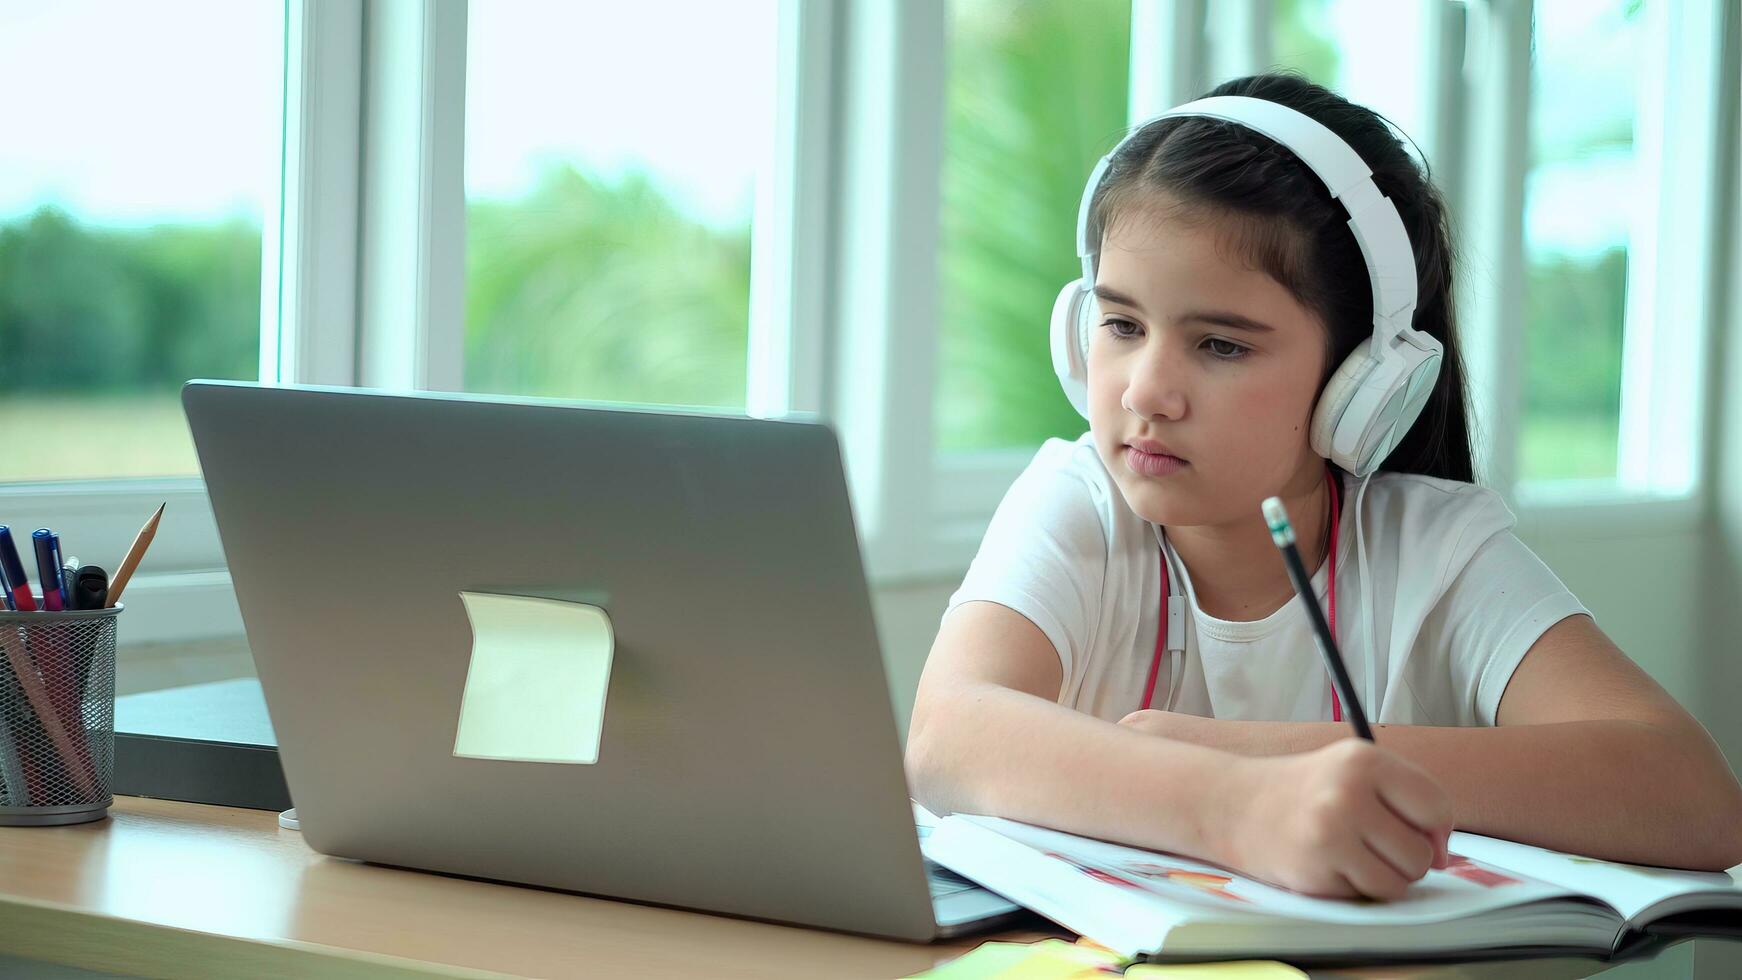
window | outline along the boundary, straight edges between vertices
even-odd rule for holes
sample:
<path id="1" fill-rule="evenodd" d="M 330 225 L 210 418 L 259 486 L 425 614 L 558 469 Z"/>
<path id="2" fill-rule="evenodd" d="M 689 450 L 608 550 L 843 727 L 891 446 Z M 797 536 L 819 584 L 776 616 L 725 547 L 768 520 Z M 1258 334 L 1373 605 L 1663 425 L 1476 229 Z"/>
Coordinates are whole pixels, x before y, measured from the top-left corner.
<path id="1" fill-rule="evenodd" d="M 1658 202 L 1648 176 L 1635 164 L 1635 104 L 1642 91 L 1643 20 L 1640 3 L 1538 0 L 1535 6 L 1528 172 L 1525 193 L 1526 322 L 1519 474 L 1523 480 L 1610 479 L 1616 477 L 1624 327 L 1628 311 L 1629 245 L 1635 219 L 1654 212 Z"/>
<path id="2" fill-rule="evenodd" d="M 941 453 L 1034 447 L 1051 435 L 1074 439 L 1087 427 L 1059 389 L 1050 359 L 1048 317 L 1060 287 L 1081 275 L 1075 248 L 1076 217 L 1083 186 L 1095 163 L 1127 130 L 1130 0 L 1026 0 L 956 0 L 950 5 L 941 218 L 937 385 L 933 406 L 937 448 Z"/>
<path id="3" fill-rule="evenodd" d="M 1429 135 L 1430 91 L 1438 80 L 1429 76 L 1430 59 L 1426 58 L 1429 4 L 1388 0 L 1282 0 L 1276 4 L 1272 22 L 1274 66 L 1296 70 L 1357 103 L 1381 113 L 1424 149 Z"/>
<path id="4" fill-rule="evenodd" d="M 6 132 L 0 160 L 0 429 L 11 434 L 0 457 L 0 483 L 195 475 L 198 469 L 179 403 L 179 386 L 190 377 L 254 379 L 259 369 L 262 217 L 277 197 L 284 8 L 273 4 L 178 0 L 140 6 L 79 0 L 53 4 L 0 0 L 0 114 Z"/>
<path id="5" fill-rule="evenodd" d="M 465 141 L 466 267 L 464 386 L 471 391 L 742 409 L 746 398 L 753 192 L 774 136 L 777 4 L 670 2 L 635 5 L 574 5 L 494 0 L 470 5 L 468 15 Z"/>
<path id="6" fill-rule="evenodd" d="M 1504 493 L 1516 474 L 1571 485 L 1580 477 L 1667 494 L 1692 485 L 1698 387 L 1685 383 L 1710 331 L 1703 231 L 1716 174 L 1736 161 L 1717 133 L 1719 6 L 1544 0 L 1528 5 L 1362 0 L 889 0 L 763 0 L 727 5 L 671 0 L 649 7 L 500 0 L 411 4 L 169 2 L 137 15 L 122 4 L 0 2 L 0 105 L 9 126 L 0 154 L 0 422 L 13 432 L 71 419 L 90 437 L 0 454 L 0 493 L 17 522 L 76 523 L 53 506 L 106 493 L 103 539 L 131 534 L 165 482 L 203 502 L 174 391 L 190 375 L 554 396 L 768 413 L 818 411 L 841 433 L 853 503 L 874 577 L 959 575 L 1000 496 L 1042 439 L 1084 431 L 1053 379 L 1046 324 L 1057 290 L 1079 273 L 1072 236 L 1083 180 L 1139 112 L 1175 104 L 1228 77 L 1274 65 L 1294 67 L 1383 112 L 1414 139 L 1447 190 L 1481 297 L 1463 305 L 1465 350 L 1487 419 L 1525 419 L 1492 449 Z M 198 542 L 165 525 L 151 572 L 216 569 L 221 556 L 208 512 Z M 1617 196 L 1657 218 L 1644 223 L 1604 206 Z M 149 635 L 144 581 L 131 638 Z M 211 617 L 164 614 L 166 635 Z"/>

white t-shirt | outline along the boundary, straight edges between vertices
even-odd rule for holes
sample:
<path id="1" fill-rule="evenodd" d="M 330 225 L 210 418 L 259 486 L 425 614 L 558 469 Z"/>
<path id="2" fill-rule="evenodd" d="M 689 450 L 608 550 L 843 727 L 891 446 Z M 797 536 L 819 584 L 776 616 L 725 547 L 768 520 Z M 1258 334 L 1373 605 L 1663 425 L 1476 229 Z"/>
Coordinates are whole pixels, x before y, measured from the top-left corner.
<path id="1" fill-rule="evenodd" d="M 1374 594 L 1373 644 L 1368 643 L 1354 521 L 1356 480 L 1345 475 L 1337 560 L 1337 642 L 1368 718 L 1374 722 L 1451 726 L 1491 726 L 1512 671 L 1542 632 L 1568 616 L 1588 612 L 1551 570 L 1510 531 L 1516 520 L 1497 493 L 1475 485 L 1418 475 L 1378 472 L 1369 481 L 1360 511 L 1361 535 Z M 1033 621 L 1057 648 L 1063 670 L 1059 703 L 1114 722 L 1141 707 L 1161 618 L 1161 548 L 1156 527 L 1131 510 L 1086 433 L 1074 442 L 1050 438 L 1005 494 L 960 588 L 951 596 L 946 612 L 967 601 L 989 599 Z M 1164 660 L 1151 707 L 1225 719 L 1307 721 L 1332 720 L 1331 690 L 1305 608 L 1294 600 L 1259 621 L 1218 620 L 1201 611 L 1187 569 L 1168 546 L 1169 571 L 1187 598 L 1186 651 L 1171 692 L 1169 662 Z M 1327 566 L 1321 565 L 1312 580 L 1322 607 L 1327 603 Z"/>

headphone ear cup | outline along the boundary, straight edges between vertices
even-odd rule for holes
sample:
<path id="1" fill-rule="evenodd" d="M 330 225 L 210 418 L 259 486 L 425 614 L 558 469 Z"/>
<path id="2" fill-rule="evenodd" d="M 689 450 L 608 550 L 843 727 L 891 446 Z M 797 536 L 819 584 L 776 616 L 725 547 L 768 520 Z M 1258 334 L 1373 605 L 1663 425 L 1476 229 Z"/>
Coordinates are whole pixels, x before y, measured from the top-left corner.
<path id="1" fill-rule="evenodd" d="M 1085 287 L 1081 278 L 1064 285 L 1055 301 L 1050 322 L 1050 342 L 1053 365 L 1064 393 L 1072 406 L 1086 421 L 1089 417 L 1087 379 L 1088 323 L 1093 317 L 1093 294 Z"/>
<path id="2" fill-rule="evenodd" d="M 1086 381 L 1086 366 L 1091 344 L 1092 333 L 1099 313 L 1098 304 L 1091 290 L 1085 289 L 1081 295 L 1081 299 L 1076 306 L 1076 336 L 1085 370 Z"/>
<path id="3" fill-rule="evenodd" d="M 1339 457 L 1333 448 L 1338 425 L 1346 423 L 1343 416 L 1361 383 L 1374 367 L 1374 361 L 1371 354 L 1372 342 L 1370 337 L 1360 342 L 1342 363 L 1326 384 L 1317 402 L 1310 426 L 1310 445 L 1314 452 L 1346 471 L 1360 476 L 1356 460 Z"/>
<path id="4" fill-rule="evenodd" d="M 1313 451 L 1361 479 L 1379 467 L 1408 433 L 1434 390 L 1441 362 L 1440 345 L 1430 337 L 1425 345 L 1403 344 L 1389 349 L 1391 356 L 1383 360 L 1373 355 L 1372 338 L 1362 341 L 1327 383 L 1315 409 L 1310 434 Z"/>

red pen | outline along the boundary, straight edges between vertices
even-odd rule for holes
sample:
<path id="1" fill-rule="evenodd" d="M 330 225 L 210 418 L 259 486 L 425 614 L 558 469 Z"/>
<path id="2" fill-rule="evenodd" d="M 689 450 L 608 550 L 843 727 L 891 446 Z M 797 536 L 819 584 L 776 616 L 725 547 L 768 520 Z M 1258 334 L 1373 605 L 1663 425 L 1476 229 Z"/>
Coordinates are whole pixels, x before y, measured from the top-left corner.
<path id="1" fill-rule="evenodd" d="M 9 527 L 0 524 L 0 565 L 3 569 L 17 610 L 26 612 L 38 610 L 37 604 L 31 592 L 25 570 L 13 541 Z"/>

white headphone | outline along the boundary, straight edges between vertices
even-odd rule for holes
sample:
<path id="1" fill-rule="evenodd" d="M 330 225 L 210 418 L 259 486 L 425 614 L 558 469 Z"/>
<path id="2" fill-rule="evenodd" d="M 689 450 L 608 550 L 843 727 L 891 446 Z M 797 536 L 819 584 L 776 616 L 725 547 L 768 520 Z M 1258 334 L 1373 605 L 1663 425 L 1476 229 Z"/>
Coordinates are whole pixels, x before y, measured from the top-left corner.
<path id="1" fill-rule="evenodd" d="M 1133 129 L 1095 166 L 1082 195 L 1077 226 L 1077 249 L 1084 274 L 1061 289 L 1051 316 L 1051 350 L 1055 371 L 1072 406 L 1087 420 L 1087 355 L 1095 317 L 1094 258 L 1100 243 L 1089 241 L 1090 205 L 1113 157 L 1134 136 L 1156 120 L 1176 116 L 1210 117 L 1241 124 L 1288 148 L 1323 181 L 1332 196 L 1343 204 L 1369 273 L 1374 309 L 1373 337 L 1363 340 L 1330 378 L 1315 408 L 1309 438 L 1314 451 L 1359 478 L 1377 469 L 1412 426 L 1434 388 L 1443 352 L 1441 342 L 1411 326 L 1417 298 L 1417 275 L 1410 243 L 1395 206 L 1378 190 L 1361 156 L 1328 128 L 1305 114 L 1271 101 L 1243 96 L 1218 96 L 1198 100 L 1176 107 Z"/>

